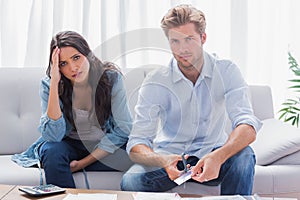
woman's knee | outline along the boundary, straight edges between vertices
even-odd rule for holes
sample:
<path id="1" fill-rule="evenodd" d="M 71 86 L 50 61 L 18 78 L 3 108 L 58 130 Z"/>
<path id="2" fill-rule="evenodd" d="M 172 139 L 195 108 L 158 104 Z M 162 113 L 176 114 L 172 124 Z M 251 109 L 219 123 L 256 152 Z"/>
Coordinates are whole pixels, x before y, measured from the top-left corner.
<path id="1" fill-rule="evenodd" d="M 65 143 L 61 142 L 46 142 L 46 143 L 42 145 L 39 151 L 39 154 L 43 162 L 47 160 L 47 161 L 51 162 L 55 161 L 55 164 L 59 159 L 69 157 L 67 156 L 69 151 L 67 146 Z"/>

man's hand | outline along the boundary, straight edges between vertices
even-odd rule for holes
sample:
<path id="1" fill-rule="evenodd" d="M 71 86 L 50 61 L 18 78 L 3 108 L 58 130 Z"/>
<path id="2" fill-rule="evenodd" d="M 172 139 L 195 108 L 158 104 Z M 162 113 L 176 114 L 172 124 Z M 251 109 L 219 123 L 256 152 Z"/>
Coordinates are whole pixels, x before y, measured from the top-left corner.
<path id="1" fill-rule="evenodd" d="M 192 179 L 193 179 L 199 182 L 204 182 L 209 181 L 218 177 L 220 172 L 221 166 L 226 160 L 240 151 L 251 143 L 255 140 L 256 134 L 255 130 L 252 126 L 245 124 L 241 124 L 236 127 L 230 135 L 225 145 L 208 154 L 199 160 L 197 164 L 192 169 Z"/>
<path id="2" fill-rule="evenodd" d="M 80 161 L 74 160 L 72 162 L 71 160 L 70 167 L 71 171 L 74 172 L 81 170 L 83 167 L 81 165 Z"/>
<path id="3" fill-rule="evenodd" d="M 168 175 L 168 176 L 171 180 L 175 180 L 177 178 L 181 175 L 183 171 L 179 171 L 177 167 L 177 163 L 182 160 L 182 159 L 181 155 L 173 154 L 169 155 L 165 155 L 159 154 L 154 152 L 153 149 L 143 144 L 137 144 L 131 149 L 130 154 L 130 158 L 133 162 L 144 165 L 149 166 L 153 166 L 163 168 L 165 169 Z M 188 155 L 185 155 L 186 160 L 188 157 Z M 187 165 L 188 168 L 191 165 Z"/>
<path id="4" fill-rule="evenodd" d="M 179 177 L 182 173 L 182 171 L 179 171 L 177 167 L 178 160 L 179 161 L 183 160 L 182 159 L 180 155 L 166 155 L 164 156 L 163 156 L 166 161 L 167 165 L 164 168 L 166 171 L 168 175 L 171 180 L 174 180 Z"/>
<path id="5" fill-rule="evenodd" d="M 215 153 L 216 152 L 211 152 L 198 161 L 196 165 L 192 168 L 192 179 L 202 183 L 202 182 L 206 182 L 217 178 L 219 175 L 220 170 L 222 163 L 218 157 Z"/>

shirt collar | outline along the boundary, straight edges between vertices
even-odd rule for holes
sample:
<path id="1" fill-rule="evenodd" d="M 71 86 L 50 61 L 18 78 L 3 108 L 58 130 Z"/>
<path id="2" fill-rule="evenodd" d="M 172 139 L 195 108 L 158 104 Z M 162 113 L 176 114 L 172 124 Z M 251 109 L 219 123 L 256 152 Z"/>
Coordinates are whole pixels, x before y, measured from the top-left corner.
<path id="1" fill-rule="evenodd" d="M 214 60 L 208 53 L 204 52 L 203 51 L 204 57 L 204 62 L 200 76 L 198 78 L 197 83 L 199 79 L 200 80 L 204 79 L 206 77 L 211 78 L 212 76 L 213 70 L 212 66 L 216 65 L 215 64 Z M 173 57 L 170 62 L 170 65 L 172 73 L 172 77 L 173 83 L 175 83 L 182 79 L 186 79 L 186 78 L 180 70 L 178 66 L 177 60 Z"/>
<path id="2" fill-rule="evenodd" d="M 172 79 L 174 84 L 175 83 L 184 78 L 184 76 L 180 70 L 179 69 L 177 61 L 174 57 L 171 60 L 170 64 L 172 75 Z"/>
<path id="3" fill-rule="evenodd" d="M 212 76 L 213 71 L 213 67 L 215 64 L 215 60 L 213 59 L 212 58 L 208 53 L 204 52 L 203 51 L 204 62 L 200 76 L 202 76 L 204 78 L 206 77 L 211 78 Z"/>

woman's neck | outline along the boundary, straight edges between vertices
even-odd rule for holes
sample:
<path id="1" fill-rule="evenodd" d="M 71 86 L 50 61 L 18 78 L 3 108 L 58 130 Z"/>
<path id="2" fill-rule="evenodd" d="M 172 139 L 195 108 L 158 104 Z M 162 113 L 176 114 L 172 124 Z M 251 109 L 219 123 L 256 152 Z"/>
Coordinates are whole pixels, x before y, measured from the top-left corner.
<path id="1" fill-rule="evenodd" d="M 85 89 L 89 87 L 89 85 L 88 80 L 86 80 L 82 82 L 72 82 L 73 88 L 76 89 L 74 88 L 81 89 Z"/>
<path id="2" fill-rule="evenodd" d="M 90 85 L 88 84 L 76 84 L 74 85 L 73 86 L 73 104 L 74 108 L 77 108 L 83 110 L 87 110 L 87 111 L 91 110 L 92 106 L 92 89 Z"/>

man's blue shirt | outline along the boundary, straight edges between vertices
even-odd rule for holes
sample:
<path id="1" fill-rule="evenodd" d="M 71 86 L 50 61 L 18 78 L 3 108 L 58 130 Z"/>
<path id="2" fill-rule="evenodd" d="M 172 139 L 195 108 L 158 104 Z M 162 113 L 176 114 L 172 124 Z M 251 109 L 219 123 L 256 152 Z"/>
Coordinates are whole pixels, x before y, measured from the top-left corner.
<path id="1" fill-rule="evenodd" d="M 127 146 L 128 153 L 136 144 L 144 144 L 152 148 L 155 152 L 167 154 L 180 154 L 184 152 L 199 158 L 210 152 L 214 148 L 224 145 L 230 133 L 226 133 L 225 129 L 228 117 L 231 121 L 232 130 L 240 124 L 248 124 L 254 127 L 257 133 L 262 124 L 254 115 L 249 98 L 248 87 L 241 74 L 237 66 L 229 60 L 222 60 L 204 52 L 204 64 L 201 72 L 195 84 L 186 78 L 179 69 L 176 60 L 172 59 L 169 66 L 160 68 L 152 72 L 146 77 L 140 90 L 137 104 L 135 108 L 136 114 L 132 129 Z"/>

